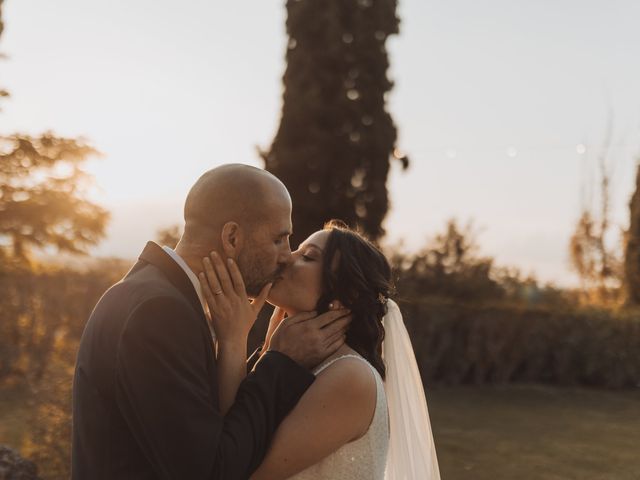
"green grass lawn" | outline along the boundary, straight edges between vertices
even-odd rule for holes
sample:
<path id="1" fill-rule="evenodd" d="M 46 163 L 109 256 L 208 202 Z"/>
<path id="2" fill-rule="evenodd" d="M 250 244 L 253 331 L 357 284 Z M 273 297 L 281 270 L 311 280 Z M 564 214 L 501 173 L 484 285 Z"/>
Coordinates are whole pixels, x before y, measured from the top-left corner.
<path id="1" fill-rule="evenodd" d="M 640 391 L 610 391 L 542 386 L 511 386 L 497 387 L 438 387 L 426 391 L 443 480 L 490 480 L 577 479 L 581 480 L 604 479 L 624 480 L 629 479 L 640 479 Z M 0 444 L 6 444 L 17 449 L 21 449 L 28 412 L 28 391 L 14 388 L 0 390 Z"/>
<path id="2" fill-rule="evenodd" d="M 558 479 L 613 479 L 617 480 L 640 479 L 640 391 L 610 391 L 542 386 L 504 386 L 500 387 L 449 387 L 428 389 L 427 396 L 441 472 L 443 480 Z"/>

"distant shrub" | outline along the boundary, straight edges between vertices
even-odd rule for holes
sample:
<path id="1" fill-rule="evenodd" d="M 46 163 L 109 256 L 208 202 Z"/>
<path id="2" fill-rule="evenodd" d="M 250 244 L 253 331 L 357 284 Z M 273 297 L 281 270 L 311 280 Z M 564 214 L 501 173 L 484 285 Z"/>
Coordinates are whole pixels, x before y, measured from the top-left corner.
<path id="1" fill-rule="evenodd" d="M 550 285 L 541 286 L 532 276 L 525 277 L 515 268 L 496 267 L 493 257 L 481 256 L 476 233 L 471 223 L 461 228 L 454 219 L 448 221 L 444 231 L 436 235 L 418 252 L 409 254 L 398 249 L 392 250 L 388 256 L 396 274 L 396 288 L 400 296 L 407 298 L 442 298 L 475 304 L 504 302 L 510 304 L 564 306 L 577 303 L 578 296 L 574 291 L 560 289 Z"/>
<path id="2" fill-rule="evenodd" d="M 9 378 L 18 379 L 29 385 L 30 397 L 28 401 L 30 417 L 25 428 L 26 433 L 22 453 L 38 465 L 47 479 L 70 478 L 71 388 L 77 346 L 87 320 L 95 304 L 108 287 L 122 277 L 129 265 L 121 260 L 87 260 L 86 268 L 82 270 L 56 266 L 34 266 L 21 263 L 5 264 L 0 267 L 0 363 L 0 384 Z"/>
<path id="3" fill-rule="evenodd" d="M 528 382 L 615 388 L 640 386 L 640 311 L 615 312 L 592 309 L 532 307 L 501 305 L 469 305 L 449 300 L 415 300 L 400 302 L 425 384 L 442 383 L 452 384 L 469 383 L 475 384 L 519 382 Z"/>
<path id="4" fill-rule="evenodd" d="M 390 261 L 398 276 L 396 289 L 404 295 L 409 297 L 436 296 L 463 299 L 470 301 L 477 299 L 498 299 L 504 297 L 505 291 L 492 276 L 493 266 L 493 259 L 478 256 L 479 250 L 471 223 L 461 229 L 455 220 L 449 220 L 444 232 L 435 236 L 424 248 L 414 254 L 407 254 L 397 251 L 390 255 Z"/>
<path id="5" fill-rule="evenodd" d="M 106 289 L 126 272 L 126 266 L 120 261 L 92 262 L 92 268 L 81 271 L 67 268 L 39 266 L 33 267 L 19 264 L 0 267 L 0 351 L 0 381 L 10 376 L 15 376 L 37 381 L 42 378 L 48 362 L 57 346 L 75 342 L 80 338 L 86 321 L 95 304 Z"/>

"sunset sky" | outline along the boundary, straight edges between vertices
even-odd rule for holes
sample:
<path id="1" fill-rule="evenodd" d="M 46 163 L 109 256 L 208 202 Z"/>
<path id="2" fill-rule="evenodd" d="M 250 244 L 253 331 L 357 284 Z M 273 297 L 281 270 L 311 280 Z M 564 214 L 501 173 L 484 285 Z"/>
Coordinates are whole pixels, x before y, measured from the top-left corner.
<path id="1" fill-rule="evenodd" d="M 476 223 L 483 254 L 495 256 L 499 265 L 514 265 L 543 279 L 569 286 L 577 281 L 568 268 L 567 245 L 581 206 L 581 184 L 594 173 L 610 110 L 615 132 L 611 159 L 615 164 L 612 201 L 613 219 L 622 227 L 628 226 L 628 204 L 640 151 L 640 3 L 636 0 L 535 0 L 400 0 L 401 34 L 387 41 L 391 65 L 390 76 L 396 83 L 388 105 L 400 132 L 398 146 L 412 161 L 411 170 L 402 173 L 396 164 L 388 182 L 393 206 L 386 223 L 388 245 L 404 239 L 406 250 L 416 250 L 451 217 Z M 105 155 L 87 164 L 99 187 L 91 196 L 113 213 L 108 238 L 92 252 L 134 258 L 158 228 L 180 222 L 183 198 L 194 180 L 205 170 L 223 163 L 238 162 L 261 166 L 255 146 L 268 147 L 279 122 L 286 41 L 284 1 L 136 0 L 6 0 L 3 13 L 6 27 L 0 49 L 7 57 L 0 65 L 0 85 L 12 92 L 0 115 L 0 131 L 37 133 L 50 129 L 61 135 L 85 137 Z"/>

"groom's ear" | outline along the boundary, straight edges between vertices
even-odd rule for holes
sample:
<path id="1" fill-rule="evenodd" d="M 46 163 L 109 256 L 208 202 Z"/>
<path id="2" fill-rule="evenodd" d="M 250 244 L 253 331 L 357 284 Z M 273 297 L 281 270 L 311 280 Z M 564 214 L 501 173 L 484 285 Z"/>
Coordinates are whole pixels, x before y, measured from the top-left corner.
<path id="1" fill-rule="evenodd" d="M 222 250 L 227 257 L 236 258 L 242 246 L 243 238 L 242 230 L 236 222 L 228 222 L 224 224 L 221 233 L 221 240 Z"/>

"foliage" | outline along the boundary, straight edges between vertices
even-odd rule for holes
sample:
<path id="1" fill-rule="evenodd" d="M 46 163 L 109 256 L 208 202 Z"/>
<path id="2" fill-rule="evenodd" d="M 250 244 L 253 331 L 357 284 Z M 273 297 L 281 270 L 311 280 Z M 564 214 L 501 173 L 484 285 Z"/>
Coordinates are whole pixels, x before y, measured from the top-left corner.
<path id="1" fill-rule="evenodd" d="M 570 240 L 569 250 L 571 265 L 579 276 L 581 283 L 582 299 L 584 303 L 595 305 L 615 305 L 619 303 L 622 291 L 621 287 L 622 279 L 622 264 L 620 251 L 607 243 L 613 231 L 614 224 L 611 220 L 610 198 L 611 194 L 611 178 L 613 169 L 612 156 L 610 151 L 613 128 L 612 121 L 610 117 L 602 149 L 598 156 L 598 169 L 596 175 L 599 186 L 598 211 L 592 207 L 593 199 L 582 199 L 582 211 Z M 591 185 L 583 185 L 583 189 L 590 192 Z"/>
<path id="2" fill-rule="evenodd" d="M 636 189 L 630 201 L 630 223 L 627 237 L 624 268 L 625 280 L 625 287 L 628 305 L 640 306 L 640 164 L 637 169 L 636 180 Z"/>
<path id="3" fill-rule="evenodd" d="M 29 386 L 31 400 L 29 404 L 30 418 L 26 426 L 27 430 L 26 440 L 22 446 L 23 453 L 38 464 L 45 478 L 69 478 L 70 458 L 71 394 L 72 379 L 77 347 L 86 321 L 93 307 L 105 290 L 125 273 L 128 266 L 125 262 L 116 260 L 93 261 L 90 268 L 84 271 L 73 270 L 68 268 L 30 267 L 20 262 L 15 262 L 11 269 L 5 269 L 0 276 L 0 291 L 4 292 L 0 299 L 0 385 L 15 384 L 17 380 Z"/>
<path id="4" fill-rule="evenodd" d="M 588 303 L 615 304 L 620 294 L 621 263 L 614 250 L 606 246 L 605 239 L 607 232 L 607 226 L 601 222 L 596 222 L 590 212 L 584 211 L 578 221 L 570 242 L 570 258 L 573 269 L 578 273 L 582 285 L 583 297 Z"/>
<path id="5" fill-rule="evenodd" d="M 287 65 L 283 80 L 284 86 L 282 114 L 279 128 L 269 150 L 261 153 L 267 170 L 279 177 L 287 186 L 292 196 L 294 235 L 291 243 L 296 245 L 331 218 L 340 218 L 352 226 L 357 225 L 375 240 L 384 233 L 381 224 L 388 210 L 386 182 L 391 157 L 400 159 L 406 169 L 409 161 L 395 148 L 396 129 L 385 105 L 392 83 L 387 77 L 388 61 L 385 43 L 389 36 L 398 33 L 399 20 L 396 15 L 397 0 L 362 0 L 347 2 L 340 0 L 321 2 L 287 0 L 287 27 L 289 39 L 286 55 Z"/>
<path id="6" fill-rule="evenodd" d="M 72 386 L 73 364 L 53 362 L 58 368 L 52 367 L 48 368 L 46 380 L 33 385 L 30 415 L 28 422 L 28 434 L 23 449 L 24 454 L 38 465 L 41 472 L 46 479 L 70 479 L 70 470 L 72 426 L 71 422 L 72 398 Z"/>
<path id="7" fill-rule="evenodd" d="M 171 248 L 175 248 L 182 235 L 182 231 L 180 225 L 172 225 L 165 228 L 159 229 L 156 233 L 156 242 L 161 246 L 165 245 Z"/>
<path id="8" fill-rule="evenodd" d="M 407 255 L 397 252 L 390 257 L 397 275 L 397 292 L 425 383 L 498 383 L 521 382 L 554 383 L 565 385 L 578 384 L 606 387 L 632 387 L 640 384 L 640 360 L 634 352 L 640 345 L 640 311 L 624 313 L 609 309 L 580 309 L 579 297 L 572 291 L 560 290 L 552 286 L 540 287 L 534 278 L 522 278 L 517 271 L 494 267 L 493 259 L 480 256 L 475 232 L 470 224 L 461 229 L 455 220 L 450 220 L 444 232 L 437 235 L 417 254 Z"/>
<path id="9" fill-rule="evenodd" d="M 395 252 L 391 257 L 391 262 L 396 272 L 402 272 L 397 281 L 397 290 L 404 296 L 415 298 L 426 296 L 439 296 L 467 301 L 494 299 L 504 297 L 504 291 L 492 277 L 493 259 L 479 257 L 476 235 L 470 223 L 461 229 L 453 218 L 448 221 L 444 233 L 437 234 L 419 253 L 411 255 Z"/>
<path id="10" fill-rule="evenodd" d="M 88 246 L 96 244 L 104 235 L 108 214 L 105 210 L 82 197 L 82 187 L 87 178 L 80 166 L 89 156 L 97 154 L 95 150 L 80 140 L 56 137 L 50 132 L 37 137 L 22 135 L 0 136 L 0 245 L 18 258 L 26 258 L 30 247 L 44 248 L 51 245 L 62 251 L 84 253 Z"/>
<path id="11" fill-rule="evenodd" d="M 451 219 L 447 223 L 444 231 L 435 235 L 421 250 L 413 254 L 407 254 L 398 249 L 393 250 L 389 257 L 396 275 L 396 290 L 401 297 L 415 299 L 436 298 L 460 301 L 466 304 L 499 302 L 512 304 L 562 306 L 577 302 L 572 292 L 559 289 L 550 285 L 540 286 L 533 276 L 523 277 L 516 268 L 496 267 L 492 258 L 480 255 L 476 232 L 471 221 L 461 228 L 455 219 Z"/>
<path id="12" fill-rule="evenodd" d="M 400 304 L 414 347 L 424 382 L 428 385 L 440 382 L 451 384 L 470 383 L 475 384 L 520 382 L 619 388 L 640 386 L 640 358 L 637 354 L 640 348 L 640 311 L 615 312 L 606 310 L 567 308 L 531 307 L 508 305 L 466 305 L 459 302 L 428 299 L 401 299 Z"/>
<path id="13" fill-rule="evenodd" d="M 37 136 L 14 134 L 0 134 L 0 257 L 6 259 L 9 254 L 20 260 L 26 260 L 31 247 L 42 248 L 52 246 L 61 251 L 84 253 L 87 247 L 95 244 L 103 238 L 108 217 L 107 211 L 85 199 L 83 189 L 88 177 L 80 167 L 90 157 L 96 155 L 97 151 L 82 140 L 58 137 L 50 132 Z M 2 13 L 2 1 L 0 0 L 0 36 L 3 30 Z M 8 95 L 6 91 L 0 91 L 0 98 Z"/>
<path id="14" fill-rule="evenodd" d="M 126 270 L 122 262 L 107 260 L 96 264 L 93 269 L 85 272 L 61 268 L 36 267 L 35 270 L 18 262 L 0 272 L 0 289 L 3 293 L 0 297 L 0 380 L 10 377 L 17 377 L 37 382 L 42 378 L 51 359 L 59 346 L 78 341 L 84 328 L 84 324 L 96 302 L 109 285 L 115 282 Z M 72 364 L 76 356 L 74 351 L 70 358 Z"/>
<path id="15" fill-rule="evenodd" d="M 0 0 L 0 36 L 2 35 L 4 28 L 4 24 L 2 16 L 2 6 L 3 0 Z M 0 99 L 1 99 L 8 96 L 8 92 L 0 87 Z"/>

